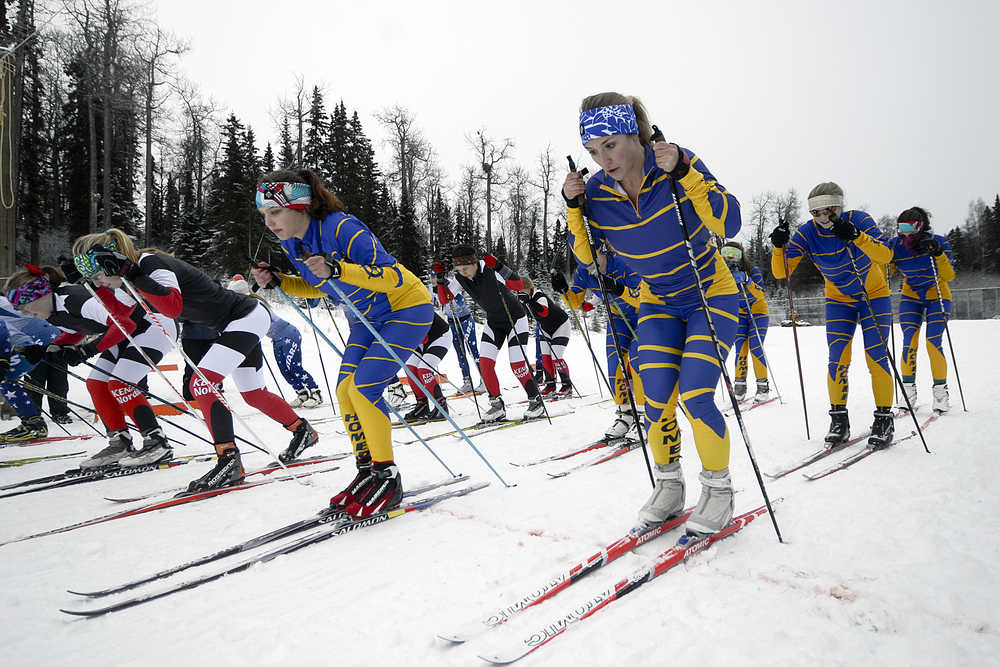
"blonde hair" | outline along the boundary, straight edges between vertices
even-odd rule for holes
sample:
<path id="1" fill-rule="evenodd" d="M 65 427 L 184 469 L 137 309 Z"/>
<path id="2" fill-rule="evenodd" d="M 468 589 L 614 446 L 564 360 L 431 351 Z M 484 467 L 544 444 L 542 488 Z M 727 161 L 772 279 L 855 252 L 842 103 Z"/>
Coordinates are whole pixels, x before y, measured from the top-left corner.
<path id="1" fill-rule="evenodd" d="M 13 274 L 7 278 L 4 287 L 4 292 L 9 293 L 11 290 L 34 281 L 41 276 L 26 270 L 22 270 Z M 54 288 L 65 281 L 65 277 L 59 268 L 49 265 L 44 265 L 39 267 L 44 273 L 47 279 Z"/>
<path id="2" fill-rule="evenodd" d="M 652 130 L 645 107 L 639 98 L 634 96 L 626 96 L 616 92 L 605 92 L 588 96 L 581 101 L 580 112 L 586 111 L 606 106 L 621 104 L 632 105 L 636 118 L 640 143 L 644 146 L 649 146 L 651 142 Z"/>
<path id="3" fill-rule="evenodd" d="M 533 283 L 531 279 L 527 277 L 523 277 L 522 280 L 524 286 L 526 290 L 529 294 L 535 292 Z"/>
<path id="4" fill-rule="evenodd" d="M 118 251 L 127 257 L 133 262 L 137 262 L 142 254 L 149 252 L 154 252 L 166 255 L 170 254 L 159 249 L 150 247 L 148 248 L 136 249 L 131 239 L 124 231 L 117 228 L 110 228 L 104 232 L 95 233 L 82 236 L 75 240 L 72 247 L 72 255 L 81 255 L 98 246 L 107 246 L 113 242 L 117 245 Z"/>

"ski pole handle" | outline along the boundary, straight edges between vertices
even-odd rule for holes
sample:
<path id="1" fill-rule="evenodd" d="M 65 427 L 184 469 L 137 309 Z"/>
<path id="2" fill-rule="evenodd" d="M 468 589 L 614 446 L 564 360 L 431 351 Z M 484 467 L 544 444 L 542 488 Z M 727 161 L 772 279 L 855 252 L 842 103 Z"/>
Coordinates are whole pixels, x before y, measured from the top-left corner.
<path id="1" fill-rule="evenodd" d="M 578 195 L 569 201 L 570 205 L 575 208 L 580 208 L 582 205 L 581 195 Z M 566 155 L 570 171 L 575 173 L 577 170 L 574 160 L 570 155 Z M 587 175 L 589 169 L 585 168 L 579 172 L 582 177 Z"/>

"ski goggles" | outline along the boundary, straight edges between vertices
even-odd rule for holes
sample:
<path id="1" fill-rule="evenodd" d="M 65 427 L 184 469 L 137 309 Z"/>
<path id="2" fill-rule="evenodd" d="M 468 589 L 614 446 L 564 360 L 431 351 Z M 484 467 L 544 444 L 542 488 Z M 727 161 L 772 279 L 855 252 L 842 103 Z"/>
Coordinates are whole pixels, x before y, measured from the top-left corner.
<path id="1" fill-rule="evenodd" d="M 85 253 L 76 255 L 73 258 L 74 265 L 84 279 L 88 279 L 92 277 L 103 270 L 98 263 L 95 250 L 92 249 Z"/>
<path id="2" fill-rule="evenodd" d="M 582 143 L 586 145 L 590 140 L 607 136 L 618 135 L 638 135 L 638 125 L 633 106 L 626 104 L 616 104 L 588 110 L 581 112 L 579 119 L 580 124 L 579 128 Z"/>
<path id="3" fill-rule="evenodd" d="M 258 184 L 256 191 L 256 208 L 270 208 L 279 207 L 300 210 L 308 209 L 311 204 L 311 188 L 308 184 L 302 183 L 278 182 L 266 182 Z"/>
<path id="4" fill-rule="evenodd" d="M 24 305 L 32 302 L 54 291 L 49 280 L 45 276 L 40 276 L 25 284 L 11 290 L 7 293 L 7 297 L 10 302 L 15 308 L 19 308 Z"/>
<path id="5" fill-rule="evenodd" d="M 728 261 L 738 261 L 742 259 L 743 253 L 739 248 L 732 246 L 723 246 L 720 251 L 723 257 Z"/>
<path id="6" fill-rule="evenodd" d="M 902 234 L 908 234 L 915 233 L 921 230 L 922 226 L 922 222 L 918 221 L 911 222 L 898 222 L 898 232 Z"/>

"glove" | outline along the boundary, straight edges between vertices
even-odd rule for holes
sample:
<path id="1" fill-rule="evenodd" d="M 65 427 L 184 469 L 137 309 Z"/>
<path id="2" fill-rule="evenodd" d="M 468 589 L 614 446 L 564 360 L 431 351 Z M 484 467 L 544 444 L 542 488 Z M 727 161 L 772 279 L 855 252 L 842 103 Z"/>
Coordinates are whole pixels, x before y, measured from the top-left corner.
<path id="1" fill-rule="evenodd" d="M 523 305 L 528 306 L 530 299 L 530 295 L 522 292 L 517 292 L 516 295 L 517 298 Z"/>
<path id="2" fill-rule="evenodd" d="M 943 248 L 939 242 L 931 236 L 927 236 L 919 242 L 918 247 L 921 252 L 935 257 L 940 256 L 943 252 Z"/>
<path id="3" fill-rule="evenodd" d="M 586 313 L 594 310 L 594 305 L 587 301 L 583 301 L 581 308 L 584 313 Z"/>
<path id="4" fill-rule="evenodd" d="M 488 253 L 483 255 L 482 259 L 484 260 L 485 266 L 492 269 L 497 267 L 499 263 L 496 257 Z"/>
<path id="5" fill-rule="evenodd" d="M 10 362 L 9 358 L 0 358 L 0 381 L 5 380 L 10 369 Z"/>
<path id="6" fill-rule="evenodd" d="M 605 292 L 619 297 L 623 295 L 625 291 L 625 286 L 607 276 L 599 277 L 600 285 Z"/>
<path id="7" fill-rule="evenodd" d="M 554 291 L 561 294 L 565 294 L 568 291 L 569 287 L 568 283 L 564 275 L 560 272 L 554 270 L 551 274 L 551 285 Z"/>
<path id="8" fill-rule="evenodd" d="M 738 284 L 746 284 L 748 281 L 748 277 L 746 273 L 741 271 L 736 272 L 732 275 Z"/>
<path id="9" fill-rule="evenodd" d="M 64 346 L 61 355 L 61 359 L 64 364 L 70 366 L 76 366 L 98 353 L 96 341 L 82 345 L 78 345 Z"/>
<path id="10" fill-rule="evenodd" d="M 446 285 L 448 282 L 445 276 L 445 268 L 442 262 L 434 262 L 432 269 L 436 277 L 437 285 Z"/>
<path id="11" fill-rule="evenodd" d="M 778 248 L 784 247 L 788 242 L 790 238 L 790 232 L 787 224 L 779 224 L 772 232 L 770 235 L 770 239 L 773 247 Z"/>
<path id="12" fill-rule="evenodd" d="M 92 249 L 97 264 L 104 272 L 107 276 L 119 276 L 131 280 L 139 273 L 139 267 L 126 256 L 118 251 L 114 251 L 102 246 L 98 246 Z"/>
<path id="13" fill-rule="evenodd" d="M 73 283 L 78 283 L 81 281 L 82 277 L 73 260 L 62 255 L 57 258 L 57 261 L 59 267 L 68 282 Z"/>
<path id="14" fill-rule="evenodd" d="M 26 359 L 33 365 L 39 364 L 45 355 L 47 345 L 33 345 L 24 347 L 19 350 L 20 355 Z"/>
<path id="15" fill-rule="evenodd" d="M 835 235 L 843 241 L 848 242 L 855 240 L 860 236 L 860 231 L 849 221 L 839 217 L 834 220 L 832 229 Z"/>

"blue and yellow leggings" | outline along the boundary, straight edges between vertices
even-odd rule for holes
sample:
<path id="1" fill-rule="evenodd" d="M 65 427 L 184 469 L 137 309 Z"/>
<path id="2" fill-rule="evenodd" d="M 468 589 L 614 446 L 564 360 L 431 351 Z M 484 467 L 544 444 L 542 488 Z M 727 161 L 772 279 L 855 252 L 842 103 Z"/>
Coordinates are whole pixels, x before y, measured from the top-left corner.
<path id="1" fill-rule="evenodd" d="M 756 379 L 768 379 L 768 371 L 762 346 L 769 324 L 769 315 L 765 313 L 756 313 L 752 315 L 753 323 L 746 311 L 740 311 L 734 344 L 737 353 L 735 371 L 735 379 L 740 380 L 746 380 L 748 373 L 748 350 L 753 359 L 754 373 Z"/>
<path id="2" fill-rule="evenodd" d="M 714 400 L 714 393 L 721 371 L 711 334 L 701 305 L 673 306 L 643 300 L 640 306 L 638 326 L 640 373 L 646 398 L 647 434 L 656 464 L 667 465 L 680 457 L 680 443 L 676 433 L 676 403 L 680 398 L 693 429 L 695 442 L 703 467 L 708 470 L 716 471 L 728 468 L 730 448 L 727 425 Z M 728 355 L 736 333 L 739 296 L 733 294 L 708 297 L 708 302 L 723 355 Z"/>
<path id="3" fill-rule="evenodd" d="M 390 383 L 395 382 L 400 365 L 363 323 L 352 321 L 346 347 L 340 368 L 336 392 L 345 425 L 356 455 L 360 457 L 369 452 L 373 462 L 393 461 L 390 423 L 387 407 L 382 397 L 383 391 Z M 373 327 L 401 359 L 407 359 L 422 342 L 430 328 L 433 318 L 433 308 L 429 303 L 414 306 L 390 313 L 384 320 L 372 322 Z"/>
<path id="4" fill-rule="evenodd" d="M 914 382 L 916 370 L 916 353 L 919 341 L 919 333 L 922 322 L 926 319 L 926 336 L 927 348 L 934 384 L 944 384 L 947 380 L 947 362 L 943 352 L 942 341 L 947 319 L 951 309 L 951 299 L 943 299 L 944 309 L 942 314 L 941 302 L 937 298 L 925 299 L 903 295 L 900 301 L 898 319 L 902 330 L 903 338 L 901 365 L 901 374 L 904 382 Z"/>
<path id="5" fill-rule="evenodd" d="M 848 303 L 826 299 L 825 305 L 828 352 L 828 391 L 831 405 L 846 405 L 848 393 L 848 374 L 851 358 L 851 345 L 857 325 L 861 322 L 866 362 L 870 372 L 872 388 L 876 406 L 891 406 L 893 397 L 893 381 L 886 348 L 883 342 L 889 339 L 892 316 L 890 298 L 886 296 L 870 299 L 878 322 L 878 329 L 864 300 Z"/>
<path id="6" fill-rule="evenodd" d="M 619 358 L 618 347 L 627 352 L 634 397 L 638 406 L 644 405 L 644 394 L 638 368 L 638 341 L 632 333 L 637 332 L 638 322 L 636 317 L 631 318 L 627 321 L 618 314 L 612 316 L 614 327 L 617 337 L 618 346 L 616 347 L 610 320 L 606 328 L 606 349 L 608 377 L 614 388 L 614 393 L 613 397 L 615 404 L 621 406 L 627 403 L 627 387 L 623 369 Z"/>

